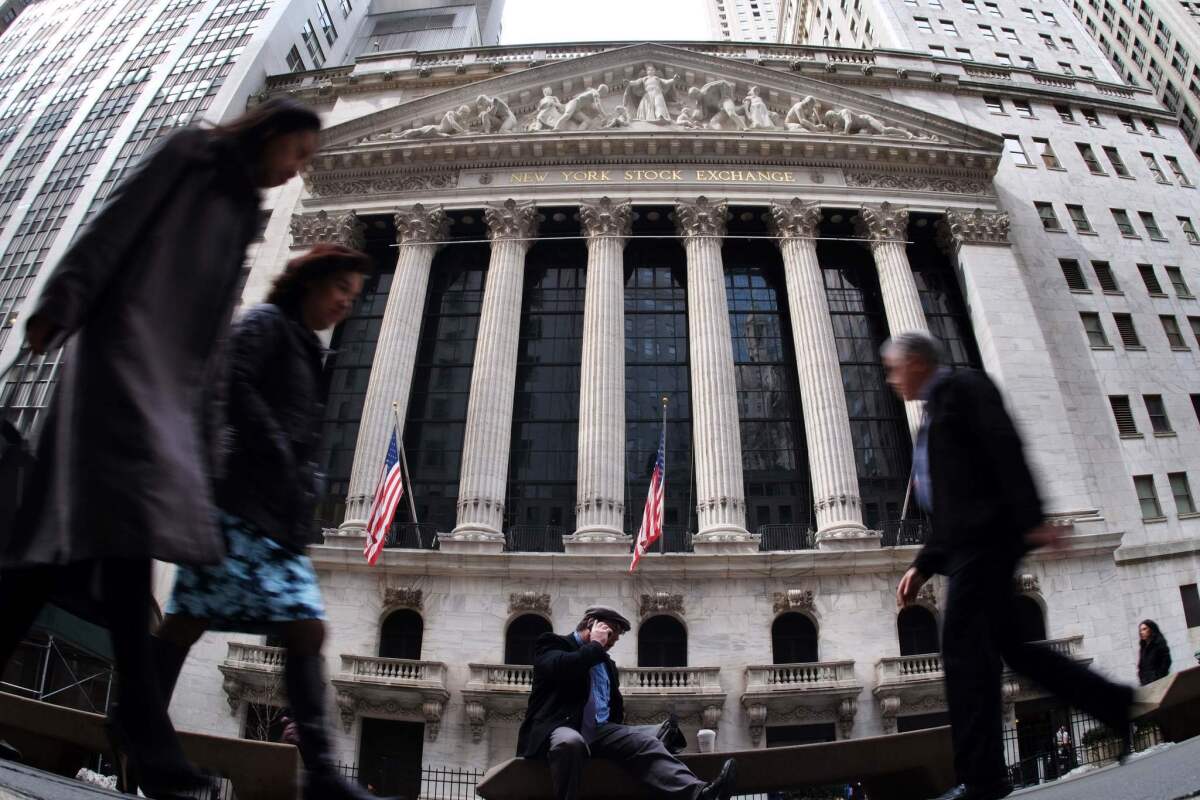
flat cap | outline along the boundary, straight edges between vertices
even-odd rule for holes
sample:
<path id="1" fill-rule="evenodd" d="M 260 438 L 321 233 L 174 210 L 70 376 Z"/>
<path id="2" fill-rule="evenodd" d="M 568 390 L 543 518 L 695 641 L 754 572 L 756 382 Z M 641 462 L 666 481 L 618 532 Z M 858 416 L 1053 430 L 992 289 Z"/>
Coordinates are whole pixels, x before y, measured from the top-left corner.
<path id="1" fill-rule="evenodd" d="M 587 609 L 584 614 L 585 618 L 590 617 L 603 621 L 618 628 L 623 633 L 631 630 L 631 624 L 624 616 L 614 609 L 603 606 L 595 606 Z"/>

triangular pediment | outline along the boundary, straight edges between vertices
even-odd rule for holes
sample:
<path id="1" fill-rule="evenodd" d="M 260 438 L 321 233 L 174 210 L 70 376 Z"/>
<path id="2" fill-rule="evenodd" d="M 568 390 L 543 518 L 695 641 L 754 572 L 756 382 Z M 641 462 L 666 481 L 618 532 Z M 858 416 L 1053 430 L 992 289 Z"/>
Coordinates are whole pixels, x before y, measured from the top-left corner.
<path id="1" fill-rule="evenodd" d="M 427 146 L 467 140 L 484 142 L 559 140 L 580 134 L 615 138 L 659 134 L 727 137 L 732 132 L 769 141 L 786 140 L 802 147 L 839 140 L 851 140 L 894 148 L 914 145 L 998 154 L 1002 142 L 999 136 L 880 97 L 801 74 L 656 43 L 641 43 L 493 77 L 399 104 L 328 128 L 323 135 L 323 152 L 387 142 Z"/>

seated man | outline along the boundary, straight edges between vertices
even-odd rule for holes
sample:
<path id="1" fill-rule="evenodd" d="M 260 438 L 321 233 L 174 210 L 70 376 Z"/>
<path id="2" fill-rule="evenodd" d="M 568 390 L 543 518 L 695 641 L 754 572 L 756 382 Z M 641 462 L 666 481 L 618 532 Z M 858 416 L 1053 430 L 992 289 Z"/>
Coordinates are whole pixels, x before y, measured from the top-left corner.
<path id="1" fill-rule="evenodd" d="M 716 781 L 706 784 L 670 753 L 650 728 L 623 725 L 623 700 L 619 691 L 618 670 L 606 653 L 630 627 L 630 622 L 615 610 L 600 606 L 589 608 L 573 634 L 562 636 L 545 632 L 536 642 L 532 688 L 526 715 L 518 738 L 518 755 L 527 758 L 548 757 L 556 800 L 576 800 L 579 796 L 580 778 L 585 756 L 612 759 L 660 796 L 685 800 L 729 800 L 737 777 L 734 760 L 726 760 Z"/>

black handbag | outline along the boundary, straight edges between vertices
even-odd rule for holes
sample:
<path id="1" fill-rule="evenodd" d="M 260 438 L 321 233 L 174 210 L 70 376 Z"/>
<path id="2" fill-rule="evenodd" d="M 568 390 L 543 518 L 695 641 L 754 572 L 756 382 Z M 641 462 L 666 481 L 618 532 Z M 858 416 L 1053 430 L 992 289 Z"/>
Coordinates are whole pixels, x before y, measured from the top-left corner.
<path id="1" fill-rule="evenodd" d="M 36 465 L 36 459 L 28 438 L 20 431 L 9 417 L 34 359 L 31 351 L 23 346 L 0 370 L 0 375 L 7 378 L 4 388 L 3 400 L 0 404 L 0 554 L 5 553 L 14 536 L 15 519 Z M 16 367 L 24 355 L 23 367 Z"/>

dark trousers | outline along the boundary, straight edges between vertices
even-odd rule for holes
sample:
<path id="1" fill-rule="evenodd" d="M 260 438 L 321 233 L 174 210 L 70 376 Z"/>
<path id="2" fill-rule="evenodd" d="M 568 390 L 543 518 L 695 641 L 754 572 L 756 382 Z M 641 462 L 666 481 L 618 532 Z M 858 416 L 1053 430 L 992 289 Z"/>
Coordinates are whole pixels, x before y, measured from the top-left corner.
<path id="1" fill-rule="evenodd" d="M 1017 627 L 1016 596 L 1013 585 L 1016 560 L 996 556 L 980 558 L 962 567 L 949 578 L 943 633 L 942 650 L 957 775 L 960 781 L 969 785 L 988 784 L 1006 778 L 1002 738 L 1003 725 L 1001 691 L 1002 661 L 1018 674 L 1028 677 L 1048 691 L 1113 728 L 1127 725 L 1133 689 L 1110 682 L 1096 673 L 1043 646 L 1022 642 Z"/>
<path id="2" fill-rule="evenodd" d="M 576 800 L 580 794 L 580 782 L 584 761 L 588 756 L 611 759 L 653 791 L 656 797 L 694 800 L 707 784 L 698 778 L 681 762 L 672 755 L 655 735 L 652 727 L 605 724 L 599 728 L 589 745 L 579 732 L 569 727 L 560 727 L 551 731 L 547 753 L 556 800 Z"/>
<path id="3" fill-rule="evenodd" d="M 0 671 L 6 665 L 41 610 L 59 587 L 72 583 L 85 585 L 97 576 L 102 606 L 110 635 L 119 676 L 117 698 L 126 735 L 137 745 L 143 744 L 168 760 L 182 758 L 158 688 L 156 673 L 152 666 L 149 630 L 151 607 L 151 561 L 147 559 L 107 559 L 64 566 L 41 566 L 0 571 Z"/>

